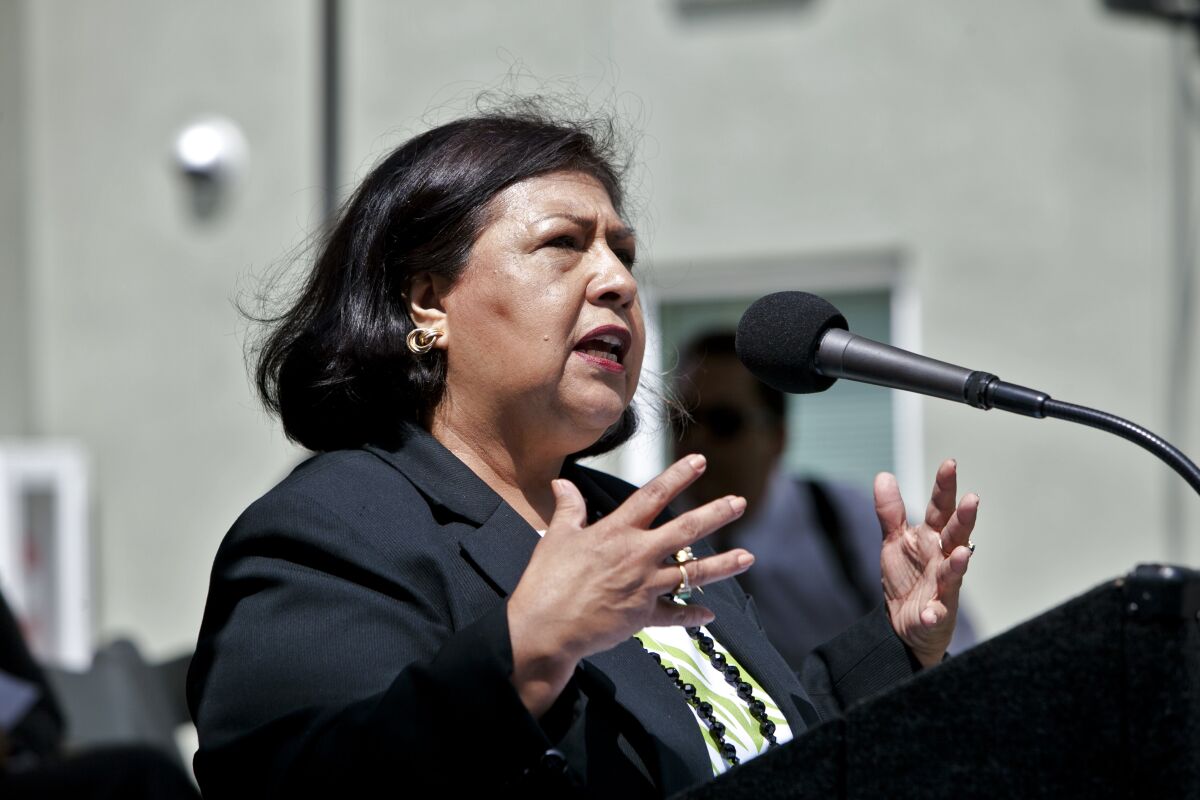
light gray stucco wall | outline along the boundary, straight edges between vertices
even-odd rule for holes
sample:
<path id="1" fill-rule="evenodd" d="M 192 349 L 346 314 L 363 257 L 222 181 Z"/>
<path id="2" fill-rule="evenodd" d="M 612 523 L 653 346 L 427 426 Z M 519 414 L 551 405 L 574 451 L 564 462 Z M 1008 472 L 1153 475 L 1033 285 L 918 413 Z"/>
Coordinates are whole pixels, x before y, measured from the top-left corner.
<path id="1" fill-rule="evenodd" d="M 102 637 L 128 632 L 157 652 L 194 646 L 215 546 L 236 515 L 297 457 L 250 395 L 240 344 L 245 328 L 233 301 L 305 236 L 319 209 L 316 144 L 316 17 L 314 2 L 213 2 L 185 4 L 141 0 L 121 3 L 26 3 L 29 143 L 32 334 L 36 431 L 81 440 L 93 456 L 98 631 Z M 222 217 L 201 223 L 192 217 L 170 156 L 174 136 L 185 124 L 201 114 L 223 114 L 241 126 L 249 145 L 250 166 L 244 183 Z"/>
<path id="2" fill-rule="evenodd" d="M 21 3 L 0 2 L 0 437 L 28 433 L 29 415 L 28 405 L 29 349 L 27 329 L 27 282 L 25 194 L 27 190 L 25 166 L 25 99 L 23 81 L 25 50 L 23 39 L 24 9 Z"/>

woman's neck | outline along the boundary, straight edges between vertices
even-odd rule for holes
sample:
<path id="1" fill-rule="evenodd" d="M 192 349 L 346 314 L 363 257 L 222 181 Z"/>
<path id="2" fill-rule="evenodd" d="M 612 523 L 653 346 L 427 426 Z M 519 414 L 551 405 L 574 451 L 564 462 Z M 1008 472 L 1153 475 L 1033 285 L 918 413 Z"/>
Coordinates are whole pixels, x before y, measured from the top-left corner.
<path id="1" fill-rule="evenodd" d="M 509 434 L 492 426 L 454 420 L 449 414 L 434 412 L 428 429 L 436 439 L 462 461 L 536 530 L 546 530 L 556 507 L 550 482 L 559 476 L 565 457 L 539 452 L 531 445 L 531 438 Z"/>

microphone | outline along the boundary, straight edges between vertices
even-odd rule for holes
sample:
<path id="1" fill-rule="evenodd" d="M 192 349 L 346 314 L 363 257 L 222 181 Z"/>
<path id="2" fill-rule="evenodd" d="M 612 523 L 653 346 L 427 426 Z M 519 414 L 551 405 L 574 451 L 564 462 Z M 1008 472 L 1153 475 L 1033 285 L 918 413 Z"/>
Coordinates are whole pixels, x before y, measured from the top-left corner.
<path id="1" fill-rule="evenodd" d="M 989 372 L 968 369 L 906 351 L 850 333 L 844 316 L 828 301 L 806 292 L 789 291 L 770 294 L 754 302 L 744 313 L 737 328 L 735 346 L 739 359 L 759 380 L 786 393 L 811 393 L 823 391 L 841 378 L 953 400 L 986 410 L 996 408 L 1036 418 L 1057 418 L 1104 430 L 1139 445 L 1169 465 L 1200 495 L 1200 468 L 1170 443 L 1145 428 L 1106 412 L 1053 399 L 1046 393 L 1002 381 Z"/>
<path id="2" fill-rule="evenodd" d="M 824 391 L 840 378 L 923 394 L 963 403 L 986 410 L 994 408 L 1038 418 L 1046 417 L 1045 406 L 1050 396 L 1044 392 L 1005 382 L 988 372 L 961 367 L 910 352 L 851 333 L 843 315 L 825 299 L 805 292 L 789 291 L 767 295 L 751 305 L 739 321 L 735 345 L 739 359 L 762 382 L 787 393 L 810 393 Z"/>

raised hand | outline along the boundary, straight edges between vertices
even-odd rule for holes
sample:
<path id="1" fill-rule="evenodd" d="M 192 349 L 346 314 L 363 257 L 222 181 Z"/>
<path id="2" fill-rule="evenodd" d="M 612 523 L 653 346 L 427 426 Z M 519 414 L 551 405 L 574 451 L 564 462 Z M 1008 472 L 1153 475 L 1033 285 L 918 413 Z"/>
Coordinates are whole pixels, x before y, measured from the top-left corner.
<path id="1" fill-rule="evenodd" d="M 884 536 L 881 557 L 882 582 L 891 625 L 924 667 L 941 662 L 953 634 L 957 613 L 959 592 L 972 552 L 968 542 L 976 521 L 979 499 L 977 494 L 966 494 L 956 506 L 956 462 L 947 459 L 938 468 L 930 501 L 922 525 L 910 526 L 895 477 L 888 472 L 876 476 L 874 488 L 876 510 Z"/>
<path id="2" fill-rule="evenodd" d="M 562 478 L 553 482 L 557 510 L 507 605 L 514 661 L 512 681 L 525 704 L 535 716 L 545 712 L 561 692 L 579 659 L 619 644 L 644 627 L 667 625 L 696 626 L 710 622 L 714 615 L 701 605 L 679 605 L 668 597 L 681 582 L 680 565 L 670 559 L 673 554 L 740 516 L 746 507 L 744 498 L 728 496 L 698 507 L 657 528 L 649 528 L 668 503 L 699 476 L 706 466 L 702 456 L 690 455 L 677 462 L 632 495 L 610 515 L 588 526 L 584 501 L 575 486 Z M 746 550 L 736 549 L 683 564 L 690 586 L 696 587 L 740 574 L 754 562 Z"/>

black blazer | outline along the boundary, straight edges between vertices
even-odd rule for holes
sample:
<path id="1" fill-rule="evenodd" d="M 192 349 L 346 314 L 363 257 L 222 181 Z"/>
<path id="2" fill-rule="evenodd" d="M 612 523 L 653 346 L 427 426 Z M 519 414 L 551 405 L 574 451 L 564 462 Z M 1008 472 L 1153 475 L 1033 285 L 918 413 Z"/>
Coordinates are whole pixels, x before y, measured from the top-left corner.
<path id="1" fill-rule="evenodd" d="M 662 797 L 712 777 L 701 730 L 678 690 L 634 640 L 585 659 L 560 699 L 539 722 L 528 714 L 509 681 L 512 663 L 505 604 L 539 539 L 535 531 L 460 461 L 423 430 L 413 428 L 393 451 L 372 447 L 321 454 L 306 462 L 242 514 L 223 542 L 215 559 L 206 611 L 188 681 L 189 704 L 201 738 L 194 767 L 205 797 L 401 796 L 412 790 L 451 792 L 508 785 L 520 792 L 564 797 L 573 788 L 603 796 Z M 775 699 L 796 733 L 847 704 L 911 674 L 913 663 L 880 609 L 823 649 L 806 665 L 805 688 L 766 640 L 747 597 L 732 579 L 706 588 L 701 601 L 717 614 L 709 629 Z M 594 520 L 614 509 L 634 487 L 596 471 L 569 464 L 562 474 L 579 486 Z"/>

